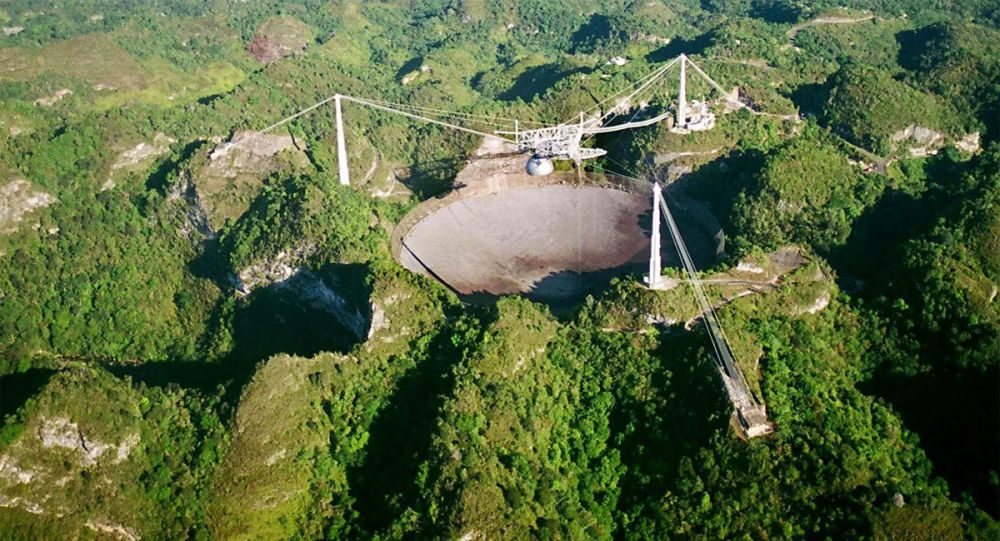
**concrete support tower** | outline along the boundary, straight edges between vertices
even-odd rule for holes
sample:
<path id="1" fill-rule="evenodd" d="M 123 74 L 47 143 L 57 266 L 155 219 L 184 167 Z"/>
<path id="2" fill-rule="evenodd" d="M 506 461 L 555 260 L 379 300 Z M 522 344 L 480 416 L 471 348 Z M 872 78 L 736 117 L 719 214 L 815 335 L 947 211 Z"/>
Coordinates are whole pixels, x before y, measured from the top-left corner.
<path id="1" fill-rule="evenodd" d="M 660 242 L 660 202 L 662 198 L 660 183 L 654 183 L 653 188 L 653 205 L 650 248 L 649 271 L 646 279 L 649 289 L 657 289 L 661 284 L 661 258 L 660 253 L 661 249 Z"/>
<path id="2" fill-rule="evenodd" d="M 335 103 L 336 125 L 337 155 L 339 179 L 341 185 L 349 185 L 350 183 L 347 156 L 342 117 L 341 95 L 337 94 L 334 99 Z"/>
<path id="3" fill-rule="evenodd" d="M 679 129 L 687 129 L 687 112 L 686 89 L 686 63 L 687 59 L 685 55 L 681 53 L 679 67 L 680 80 L 679 87 L 679 99 L 677 113 L 677 117 L 675 127 Z"/>

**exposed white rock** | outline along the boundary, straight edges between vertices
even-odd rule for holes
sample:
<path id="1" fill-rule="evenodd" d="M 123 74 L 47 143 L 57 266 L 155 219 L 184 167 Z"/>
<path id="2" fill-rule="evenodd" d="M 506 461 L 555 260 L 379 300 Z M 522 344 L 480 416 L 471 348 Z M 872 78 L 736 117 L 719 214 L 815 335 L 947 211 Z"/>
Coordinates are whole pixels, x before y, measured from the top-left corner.
<path id="1" fill-rule="evenodd" d="M 805 206 L 801 203 L 792 203 L 787 201 L 783 199 L 780 199 L 777 204 L 777 209 L 781 212 L 797 212 L 801 211 Z"/>
<path id="2" fill-rule="evenodd" d="M 38 437 L 44 447 L 58 447 L 80 451 L 82 455 L 82 464 L 89 466 L 96 464 L 98 459 L 112 446 L 105 443 L 91 441 L 87 442 L 77 423 L 73 423 L 67 418 L 58 417 L 53 419 L 43 419 L 43 426 L 39 428 Z"/>
<path id="3" fill-rule="evenodd" d="M 927 127 L 911 125 L 904 129 L 896 132 L 891 137 L 892 141 L 899 142 L 908 139 L 912 139 L 917 143 L 927 143 L 940 136 L 941 134 Z"/>
<path id="4" fill-rule="evenodd" d="M 7 455 L 0 455 L 0 478 L 18 484 L 23 484 L 30 483 L 37 473 L 28 469 L 22 469 L 14 458 Z"/>
<path id="5" fill-rule="evenodd" d="M 84 524 L 90 529 L 110 535 L 118 539 L 123 539 L 129 541 L 138 541 L 140 538 L 135 531 L 122 525 L 102 521 L 98 521 L 91 519 Z"/>
<path id="6" fill-rule="evenodd" d="M 736 268 L 737 271 L 747 272 L 755 274 L 761 274 L 765 272 L 765 269 L 758 265 L 750 261 L 743 260 L 739 262 Z"/>
<path id="7" fill-rule="evenodd" d="M 936 153 L 937 148 L 944 142 L 944 135 L 941 133 L 927 127 L 911 125 L 906 128 L 895 133 L 891 136 L 891 140 L 897 144 L 905 142 L 909 143 L 906 147 L 908 153 L 912 156 L 923 156 Z"/>
<path id="8" fill-rule="evenodd" d="M 0 187 L 0 234 L 14 232 L 26 214 L 36 209 L 46 207 L 56 201 L 54 197 L 45 192 L 33 188 L 30 182 L 24 179 L 15 179 Z"/>
<path id="9" fill-rule="evenodd" d="M 13 27 L 3 27 L 2 29 L 5 36 L 14 36 L 18 34 L 24 30 L 24 27 L 20 26 L 15 26 Z"/>
<path id="10" fill-rule="evenodd" d="M 797 307 L 792 310 L 792 315 L 814 314 L 826 308 L 830 304 L 831 297 L 829 292 L 823 292 L 811 305 L 804 307 Z"/>
<path id="11" fill-rule="evenodd" d="M 216 234 L 210 225 L 207 212 L 191 180 L 190 174 L 186 171 L 182 171 L 179 176 L 178 181 L 172 186 L 170 191 L 167 195 L 167 201 L 182 201 L 185 206 L 185 220 L 180 227 L 180 232 L 190 240 L 197 242 L 209 238 L 214 238 Z M 201 236 L 192 236 L 195 231 Z"/>
<path id="12" fill-rule="evenodd" d="M 643 318 L 644 322 L 650 325 L 654 325 L 654 324 L 667 326 L 671 326 L 677 323 L 677 319 L 668 317 L 661 315 L 647 314 L 643 314 Z"/>
<path id="13" fill-rule="evenodd" d="M 237 276 L 240 287 L 242 293 L 247 294 L 258 287 L 266 286 L 287 280 L 298 272 L 303 261 L 315 252 L 315 244 L 306 243 L 280 252 L 274 256 L 251 265 L 240 271 Z"/>
<path id="14" fill-rule="evenodd" d="M 42 97 L 35 100 L 32 104 L 46 106 L 50 106 L 61 100 L 67 96 L 73 94 L 73 91 L 69 89 L 64 88 L 57 91 L 52 96 Z"/>
<path id="15" fill-rule="evenodd" d="M 390 328 L 391 321 L 386 314 L 386 309 L 390 307 L 400 300 L 405 300 L 411 295 L 399 293 L 390 295 L 384 299 L 372 301 L 370 305 L 371 311 L 371 321 L 367 336 L 370 339 L 381 330 Z M 391 337 L 385 337 L 391 341 Z"/>
<path id="16" fill-rule="evenodd" d="M 127 459 L 131 451 L 140 441 L 140 435 L 136 433 L 127 437 L 118 445 L 114 462 L 119 463 Z"/>
<path id="17" fill-rule="evenodd" d="M 122 169 L 121 168 L 134 166 L 149 158 L 163 155 L 169 152 L 169 145 L 177 140 L 161 133 L 157 133 L 152 143 L 141 142 L 135 146 L 122 152 L 112 166 L 112 170 Z"/>
<path id="18" fill-rule="evenodd" d="M 647 34 L 639 33 L 636 40 L 655 44 L 668 45 L 672 39 L 659 36 Z"/>
<path id="19" fill-rule="evenodd" d="M 420 75 L 428 72 L 433 73 L 433 68 L 426 64 L 422 64 L 419 69 L 409 73 L 404 76 L 401 80 L 401 85 L 406 85 L 413 81 Z"/>
<path id="20" fill-rule="evenodd" d="M 212 150 L 209 155 L 210 161 L 208 171 L 215 174 L 221 174 L 231 178 L 236 176 L 239 170 L 255 170 L 267 163 L 265 159 L 269 158 L 284 150 L 295 147 L 295 142 L 291 135 L 282 135 L 262 134 L 254 132 L 244 131 L 235 133 L 231 141 L 223 143 Z"/>
<path id="21" fill-rule="evenodd" d="M 347 301 L 331 289 L 317 276 L 305 269 L 299 271 L 291 278 L 276 284 L 277 287 L 289 289 L 296 295 L 299 300 L 314 308 L 326 311 L 335 317 L 337 321 L 354 333 L 358 340 L 364 340 L 367 335 L 366 328 L 366 318 L 356 309 L 352 310 L 348 305 Z"/>
<path id="22" fill-rule="evenodd" d="M 65 417 L 47 418 L 42 417 L 42 425 L 38 431 L 38 438 L 45 448 L 56 447 L 79 451 L 81 455 L 81 464 L 85 466 L 93 466 L 107 452 L 113 450 L 114 454 L 114 463 L 118 463 L 126 459 L 132 449 L 139 441 L 139 434 L 133 434 L 126 437 L 120 445 L 116 445 L 92 440 L 88 441 L 77 423 L 72 422 Z"/>
<path id="23" fill-rule="evenodd" d="M 282 459 L 286 456 L 287 450 L 283 448 L 273 454 L 266 459 L 265 462 L 266 465 L 270 466 L 274 465 L 277 461 Z"/>
<path id="24" fill-rule="evenodd" d="M 12 508 L 19 507 L 30 513 L 38 515 L 43 513 L 44 509 L 36 503 L 21 497 L 16 497 L 10 498 L 4 495 L 0 494 L 0 507 L 7 507 Z"/>
<path id="25" fill-rule="evenodd" d="M 981 149 L 980 136 L 980 132 L 973 132 L 955 141 L 955 147 L 961 151 L 968 153 L 976 153 Z"/>

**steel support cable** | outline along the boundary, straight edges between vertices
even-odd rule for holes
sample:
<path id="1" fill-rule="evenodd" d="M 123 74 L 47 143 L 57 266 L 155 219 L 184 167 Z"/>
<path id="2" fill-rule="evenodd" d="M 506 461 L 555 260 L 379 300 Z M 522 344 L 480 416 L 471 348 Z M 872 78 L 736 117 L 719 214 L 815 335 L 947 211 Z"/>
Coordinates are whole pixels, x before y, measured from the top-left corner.
<path id="1" fill-rule="evenodd" d="M 668 111 L 653 118 L 640 121 L 633 123 L 631 119 L 628 123 L 611 126 L 607 126 L 607 121 L 603 126 L 596 128 L 584 128 L 585 133 L 590 134 L 608 133 L 647 126 L 657 123 L 669 117 L 672 113 Z M 702 76 L 711 86 L 719 91 L 725 97 L 727 92 L 719 85 L 688 57 L 687 59 L 688 64 L 692 66 L 698 74 Z M 630 99 L 644 88 L 640 88 L 626 99 Z M 608 121 L 612 120 L 619 115 L 615 114 Z M 671 67 L 676 60 L 666 67 Z M 633 119 L 637 115 L 633 115 Z"/>
<path id="2" fill-rule="evenodd" d="M 708 322 L 708 316 L 711 306 L 698 280 L 697 273 L 692 263 L 689 259 L 689 255 L 670 212 L 663 198 L 659 202 L 666 221 L 671 238 L 677 250 L 683 266 L 691 281 L 697 301 Z M 709 325 L 709 333 L 711 342 L 716 354 L 716 365 L 720 368 L 724 368 L 724 355 L 711 326 Z"/>
<path id="3" fill-rule="evenodd" d="M 344 95 L 341 98 L 352 102 L 367 106 L 408 117 L 414 119 L 443 126 L 449 128 L 486 137 L 492 137 L 514 143 L 511 139 L 495 134 L 472 129 L 442 121 L 391 108 L 366 100 Z"/>
<path id="4" fill-rule="evenodd" d="M 383 100 L 369 99 L 368 101 L 382 105 L 392 107 L 403 107 L 429 112 L 454 115 L 458 115 L 488 119 L 502 120 L 512 122 L 518 121 L 515 119 L 490 115 L 485 115 L 440 109 L 409 104 L 391 102 Z"/>
<path id="5" fill-rule="evenodd" d="M 479 118 L 492 120 L 503 121 L 510 123 L 518 122 L 524 124 L 545 125 L 541 123 L 533 121 L 525 121 L 504 117 L 489 115 L 485 115 L 455 111 L 449 111 L 441 109 L 405 104 L 396 103 L 380 100 L 369 99 L 368 101 L 389 107 L 403 107 L 430 113 L 437 113 L 452 116 L 462 116 Z"/>
<path id="6" fill-rule="evenodd" d="M 633 127 L 642 127 L 640 126 L 635 126 L 630 124 L 641 111 L 643 110 L 638 107 L 636 111 L 625 124 L 630 126 L 626 129 L 624 128 L 616 130 L 600 131 L 588 131 L 584 133 L 588 134 L 583 138 L 583 141 L 587 141 L 593 138 L 597 133 L 623 132 L 627 131 L 631 132 Z M 658 122 L 666 117 L 669 113 L 669 111 L 662 115 L 657 116 L 655 122 L 649 122 L 652 123 Z M 617 144 L 625 134 L 623 133 L 619 133 L 618 137 L 615 138 L 614 144 Z M 609 122 L 615 118 L 613 117 L 607 121 Z M 621 164 L 615 161 L 616 164 L 621 165 Z"/>
<path id="7" fill-rule="evenodd" d="M 361 104 L 399 114 L 412 118 L 479 135 L 497 138 L 512 142 L 509 138 L 499 136 L 495 134 L 471 129 L 407 112 L 397 110 L 372 101 L 341 95 L 341 98 Z M 238 145 L 255 137 L 268 132 L 308 113 L 336 99 L 338 95 L 333 95 L 280 120 L 262 129 L 250 133 L 231 142 L 231 146 Z M 402 104 L 395 104 L 404 107 L 423 110 L 449 112 L 445 111 Z M 467 113 L 450 112 L 454 115 L 471 116 L 489 118 L 482 115 L 475 115 Z M 494 126 L 503 126 L 498 123 Z"/>
<path id="8" fill-rule="evenodd" d="M 470 118 L 464 117 L 458 114 L 452 114 L 428 112 L 424 112 L 409 106 L 388 106 L 380 104 L 376 101 L 371 104 L 377 104 L 397 112 L 405 112 L 426 118 L 434 117 L 435 120 L 456 122 L 460 122 L 488 127 L 490 129 L 505 128 L 509 126 L 508 124 L 497 123 L 475 118 Z"/>
<path id="9" fill-rule="evenodd" d="M 596 128 L 585 128 L 584 133 L 591 135 L 615 132 L 644 127 L 658 123 L 671 116 L 674 112 L 667 111 L 655 117 L 639 121 L 630 121 L 626 123 L 609 126 L 604 126 Z M 638 115 L 638 111 L 632 118 Z"/>
<path id="10" fill-rule="evenodd" d="M 494 128 L 508 128 L 514 126 L 514 123 L 492 121 L 476 116 L 455 112 L 449 113 L 443 112 L 427 111 L 417 107 L 404 105 L 396 106 L 383 106 L 398 110 L 410 112 L 414 114 L 434 116 L 444 119 L 449 119 L 456 122 L 461 121 L 482 124 Z"/>
<path id="11" fill-rule="evenodd" d="M 590 112 L 598 108 L 613 99 L 633 88 L 641 83 L 646 86 L 654 79 L 655 79 L 662 75 L 679 61 L 679 58 L 676 58 L 664 66 L 644 76 L 625 88 L 599 102 L 590 108 L 584 111 L 585 114 Z M 565 122 L 568 123 L 574 122 L 573 120 Z"/>
<path id="12" fill-rule="evenodd" d="M 707 298 L 693 262 L 664 198 L 660 199 L 660 206 L 676 249 L 694 290 L 697 302 L 703 314 L 715 358 L 713 362 L 723 375 L 731 381 L 733 385 L 725 385 L 731 400 L 739 405 L 757 405 L 756 400 L 749 391 L 749 387 L 744 376 L 735 364 L 735 358 L 729 345 L 729 341 L 716 311 Z M 647 187 L 649 183 L 622 173 L 611 173 Z M 607 159 L 624 168 L 624 165 L 611 158 L 606 156 Z"/>
<path id="13" fill-rule="evenodd" d="M 654 83 L 670 69 L 674 65 L 679 61 L 677 58 L 653 74 L 655 75 L 629 95 L 625 97 L 624 101 L 631 102 L 634 97 L 651 86 Z M 617 116 L 617 113 L 610 113 L 602 116 L 602 120 L 610 115 Z"/>
<path id="14" fill-rule="evenodd" d="M 621 89 L 616 93 L 600 101 L 591 107 L 583 111 L 584 116 L 585 115 L 607 103 L 640 84 L 644 87 L 663 74 L 673 66 L 679 59 L 675 59 L 666 65 L 653 71 L 637 80 L 630 85 Z M 577 123 L 578 118 L 572 118 L 558 125 L 561 126 Z M 610 115 L 615 115 L 618 113 L 606 113 L 598 118 L 603 121 L 604 118 Z M 641 88 L 632 94 L 633 95 L 642 89 Z"/>
<path id="15" fill-rule="evenodd" d="M 636 128 L 648 126 L 659 122 L 670 116 L 671 112 L 667 111 L 653 118 L 633 123 L 635 119 L 643 110 L 638 108 L 626 123 L 610 126 L 607 124 L 620 115 L 616 113 L 603 122 L 603 125 L 595 128 L 584 128 L 584 133 L 587 134 L 587 139 L 591 138 L 593 135 L 603 133 L 611 133 Z"/>
<path id="16" fill-rule="evenodd" d="M 265 128 L 247 135 L 231 142 L 230 145 L 236 145 L 242 142 L 267 132 L 309 112 L 327 103 L 336 99 L 336 96 L 331 96 L 313 105 L 284 118 L 273 124 Z"/>
<path id="17" fill-rule="evenodd" d="M 664 197 L 661 201 L 663 211 L 667 218 L 672 237 L 676 237 L 678 251 L 689 277 L 690 281 L 697 283 L 696 296 L 700 294 L 698 302 L 705 301 L 701 305 L 703 311 L 706 315 L 706 324 L 713 324 L 722 340 L 719 346 L 719 351 L 725 351 L 725 355 L 728 375 L 734 378 L 742 378 L 742 373 L 736 369 L 731 349 L 728 345 L 728 339 L 717 313 L 700 286 L 703 282 L 696 276 L 696 269 L 677 227 L 670 214 Z M 719 336 L 712 335 L 713 341 L 717 340 Z M 745 380 L 742 381 L 745 389 Z"/>
<path id="18" fill-rule="evenodd" d="M 688 64 L 695 69 L 696 72 L 706 79 L 706 81 L 723 95 L 724 98 L 728 93 L 710 77 L 698 66 L 688 57 Z"/>
<path id="19" fill-rule="evenodd" d="M 734 401 L 740 404 L 755 403 L 749 392 L 747 383 L 741 371 L 735 365 L 735 360 L 716 312 L 708 300 L 701 283 L 697 276 L 697 272 L 664 199 L 661 199 L 660 203 L 674 241 L 693 286 L 696 296 L 703 311 L 703 317 L 709 332 L 712 343 L 725 374 L 735 384 L 726 389 L 737 395 L 731 397 Z"/>

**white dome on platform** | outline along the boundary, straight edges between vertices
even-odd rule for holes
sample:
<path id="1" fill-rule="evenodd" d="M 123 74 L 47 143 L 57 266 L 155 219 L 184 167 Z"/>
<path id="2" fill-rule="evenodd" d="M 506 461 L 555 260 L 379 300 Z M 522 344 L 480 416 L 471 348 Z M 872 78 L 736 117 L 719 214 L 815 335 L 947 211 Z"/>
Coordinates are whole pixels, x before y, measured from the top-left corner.
<path id="1" fill-rule="evenodd" d="M 533 156 L 527 161 L 526 168 L 527 173 L 534 176 L 542 176 L 547 175 L 553 172 L 554 166 L 551 159 L 538 156 Z"/>

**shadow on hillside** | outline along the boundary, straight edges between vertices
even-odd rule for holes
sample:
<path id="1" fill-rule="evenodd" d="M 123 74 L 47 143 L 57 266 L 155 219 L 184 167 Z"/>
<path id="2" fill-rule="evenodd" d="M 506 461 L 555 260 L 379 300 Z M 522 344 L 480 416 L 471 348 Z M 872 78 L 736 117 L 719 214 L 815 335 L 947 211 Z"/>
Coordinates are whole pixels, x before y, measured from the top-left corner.
<path id="1" fill-rule="evenodd" d="M 499 95 L 498 99 L 505 101 L 515 101 L 519 99 L 527 103 L 542 95 L 550 88 L 563 78 L 578 73 L 587 71 L 583 68 L 571 68 L 562 63 L 557 62 L 531 67 L 519 74 L 510 87 Z"/>
<path id="2" fill-rule="evenodd" d="M 450 189 L 457 174 L 464 166 L 467 161 L 463 158 L 440 159 L 434 160 L 422 160 L 417 158 L 409 170 L 409 175 L 400 181 L 422 200 L 442 195 Z"/>
<path id="3" fill-rule="evenodd" d="M 228 299 L 220 300 L 213 311 L 208 329 L 201 340 L 203 349 L 210 350 L 212 342 L 228 335 L 228 352 L 219 362 L 175 361 L 150 362 L 137 365 L 107 366 L 109 371 L 120 377 L 128 376 L 146 385 L 166 387 L 172 385 L 213 393 L 220 385 L 225 387 L 225 400 L 235 405 L 243 388 L 253 376 L 259 364 L 275 354 L 283 353 L 308 357 L 321 352 L 347 352 L 362 340 L 357 329 L 350 329 L 322 303 L 327 289 L 341 297 L 347 309 L 360 315 L 366 333 L 370 318 L 367 307 L 371 288 L 366 282 L 367 266 L 362 264 L 342 265 L 330 265 L 316 271 L 308 271 L 309 277 L 296 276 L 280 284 L 260 289 L 234 303 Z"/>
<path id="4" fill-rule="evenodd" d="M 840 286 L 850 291 L 851 276 L 866 279 L 877 273 L 899 256 L 898 249 L 899 245 L 918 234 L 929 224 L 926 204 L 908 193 L 892 190 L 886 192 L 875 204 L 865 210 L 851 225 L 851 231 L 844 245 L 834 248 L 828 259 L 837 271 Z"/>
<path id="5" fill-rule="evenodd" d="M 282 282 L 258 289 L 241 301 L 232 319 L 233 348 L 229 358 L 262 360 L 279 353 L 310 357 L 322 351 L 345 352 L 364 339 L 370 317 L 368 303 L 371 290 L 365 279 L 368 267 L 363 264 L 328 265 L 314 272 L 302 270 Z"/>
<path id="6" fill-rule="evenodd" d="M 105 367 L 108 371 L 119 377 L 128 377 L 135 381 L 148 386 L 163 387 L 176 386 L 210 393 L 217 389 L 219 385 L 226 385 L 235 379 L 239 379 L 245 370 L 239 367 L 218 363 L 206 363 L 194 361 L 159 361 L 157 362 L 147 362 L 136 365 L 114 365 Z"/>
<path id="7" fill-rule="evenodd" d="M 823 116 L 825 105 L 829 95 L 829 89 L 827 83 L 804 83 L 795 88 L 789 97 L 803 115 L 821 119 Z"/>
<path id="8" fill-rule="evenodd" d="M 56 370 L 41 368 L 34 368 L 26 371 L 0 376 L 0 427 L 5 425 L 6 417 L 15 413 L 25 404 L 27 400 L 37 395 L 40 391 L 49 381 Z"/>
<path id="9" fill-rule="evenodd" d="M 709 446 L 713 435 L 727 431 L 732 409 L 722 388 L 707 349 L 708 341 L 704 333 L 698 330 L 694 332 L 662 333 L 657 349 L 652 354 L 654 362 L 647 372 L 652 375 L 648 391 L 642 396 L 637 396 L 629 374 L 615 374 L 616 379 L 624 388 L 614 394 L 620 397 L 610 419 L 613 440 L 621 436 L 621 460 L 626 472 L 617 483 L 622 489 L 617 509 L 633 517 L 655 515 L 665 493 L 676 491 L 685 459 L 696 456 L 699 450 Z"/>
<path id="10" fill-rule="evenodd" d="M 965 200 L 954 196 L 950 183 L 940 184 L 927 180 L 926 189 L 917 196 L 898 189 L 888 188 L 874 204 L 868 207 L 851 223 L 851 232 L 844 244 L 833 249 L 828 258 L 838 275 L 839 285 L 849 291 L 854 277 L 866 280 L 883 276 L 891 279 L 895 277 L 894 268 L 898 265 L 901 247 L 904 243 L 927 233 L 944 217 L 954 212 Z M 921 175 L 927 179 L 959 179 L 969 164 L 955 160 L 947 151 L 923 160 Z"/>
<path id="11" fill-rule="evenodd" d="M 608 16 L 600 14 L 592 14 L 586 23 L 582 24 L 571 36 L 572 53 L 595 53 L 602 47 L 614 45 L 615 41 L 622 42 L 627 41 L 628 37 L 627 33 L 615 29 L 613 22 Z"/>
<path id="12" fill-rule="evenodd" d="M 426 360 L 411 369 L 400 379 L 385 408 L 380 411 L 370 426 L 364 461 L 347 471 L 348 483 L 359 516 L 358 521 L 364 531 L 371 535 L 381 532 L 388 527 L 408 508 L 421 509 L 420 490 L 417 480 L 421 465 L 429 459 L 439 411 L 454 385 L 453 366 L 462 356 L 452 343 L 450 333 L 441 332 L 432 341 Z M 488 318 L 491 310 L 481 310 Z M 482 320 L 481 326 L 486 327 L 490 322 Z"/>
<path id="13" fill-rule="evenodd" d="M 418 57 L 411 58 L 411 59 L 404 63 L 395 74 L 395 78 L 401 81 L 403 77 L 411 73 L 420 69 L 424 62 L 422 57 Z"/>
<path id="14" fill-rule="evenodd" d="M 985 373 L 968 373 L 956 375 L 927 374 L 915 376 L 881 375 L 858 385 L 859 389 L 868 394 L 878 396 L 890 402 L 901 417 L 905 426 L 920 437 L 920 446 L 933 464 L 934 473 L 947 480 L 953 499 L 959 499 L 963 491 L 971 494 L 978 506 L 996 518 L 1000 517 L 1000 488 L 990 479 L 998 472 L 997 459 L 1000 455 L 1000 416 L 996 415 L 1000 408 L 1000 395 L 996 383 L 1000 378 L 1000 371 L 995 367 Z"/>
<path id="15" fill-rule="evenodd" d="M 207 142 L 199 140 L 187 143 L 176 157 L 171 156 L 157 163 L 156 167 L 147 177 L 145 184 L 147 190 L 154 190 L 159 192 L 165 194 L 169 186 L 169 182 L 171 178 L 170 174 L 176 172 L 179 165 L 190 159 L 198 149 Z"/>
<path id="16" fill-rule="evenodd" d="M 903 69 L 918 71 L 923 68 L 923 58 L 927 52 L 928 45 L 942 39 L 942 27 L 928 26 L 918 29 L 901 31 L 895 34 L 895 38 L 900 47 L 897 57 L 897 62 Z"/>
<path id="17" fill-rule="evenodd" d="M 799 21 L 801 17 L 801 9 L 797 6 L 790 3 L 778 2 L 754 2 L 751 6 L 749 13 L 748 13 L 751 18 L 759 19 L 771 23 L 795 23 Z"/>
<path id="18" fill-rule="evenodd" d="M 669 62 L 682 53 L 689 55 L 694 55 L 702 53 L 712 43 L 712 38 L 710 33 L 706 33 L 696 37 L 693 39 L 677 38 L 673 40 L 668 44 L 646 55 L 646 61 L 653 63 Z"/>

